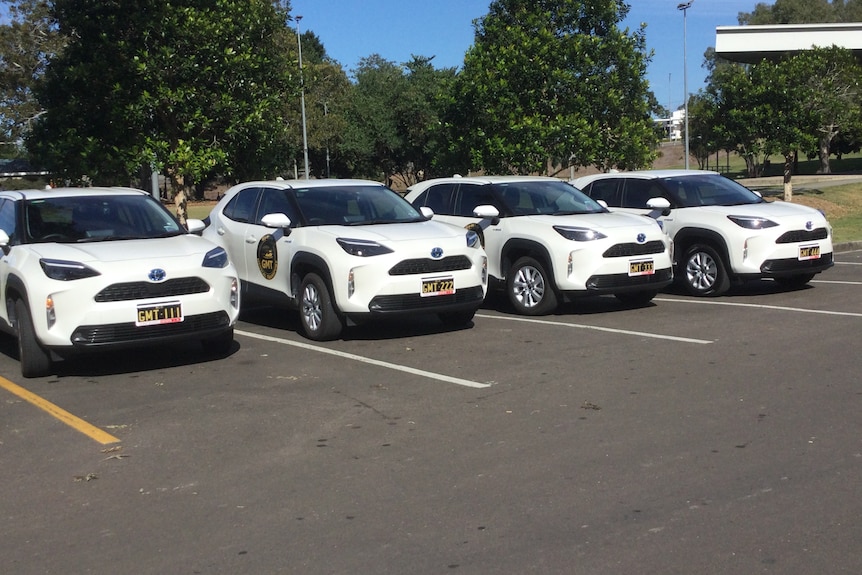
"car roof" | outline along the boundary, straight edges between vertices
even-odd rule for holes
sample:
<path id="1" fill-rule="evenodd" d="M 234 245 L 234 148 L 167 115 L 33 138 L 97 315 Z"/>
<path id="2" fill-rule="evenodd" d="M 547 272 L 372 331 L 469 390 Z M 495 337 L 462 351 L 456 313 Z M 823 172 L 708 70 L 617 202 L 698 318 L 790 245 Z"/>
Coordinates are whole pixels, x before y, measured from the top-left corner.
<path id="1" fill-rule="evenodd" d="M 597 179 L 613 177 L 631 177 L 647 179 L 652 179 L 674 177 L 682 177 L 709 174 L 710 175 L 721 175 L 717 172 L 704 170 L 668 169 L 661 169 L 657 170 L 641 170 L 612 172 L 593 174 L 573 179 L 572 182 L 589 182 Z"/>
<path id="2" fill-rule="evenodd" d="M 103 195 L 150 195 L 149 193 L 139 189 L 119 187 L 89 187 L 87 188 L 52 188 L 40 189 L 6 190 L 1 193 L 5 196 L 12 196 L 18 199 L 25 199 L 29 200 L 36 199 L 75 197 Z"/>
<path id="3" fill-rule="evenodd" d="M 496 175 L 476 176 L 462 176 L 457 175 L 449 177 L 434 178 L 420 182 L 424 184 L 431 182 L 435 183 L 452 181 L 484 184 L 524 182 L 533 181 L 564 181 L 560 179 L 546 176 L 510 175 L 494 176 Z"/>
<path id="4" fill-rule="evenodd" d="M 266 180 L 242 182 L 236 185 L 244 188 L 251 187 L 265 186 L 283 188 L 317 188 L 355 186 L 377 186 L 384 187 L 383 183 L 371 180 L 355 179 L 297 179 L 287 180 L 279 179 L 277 180 Z"/>

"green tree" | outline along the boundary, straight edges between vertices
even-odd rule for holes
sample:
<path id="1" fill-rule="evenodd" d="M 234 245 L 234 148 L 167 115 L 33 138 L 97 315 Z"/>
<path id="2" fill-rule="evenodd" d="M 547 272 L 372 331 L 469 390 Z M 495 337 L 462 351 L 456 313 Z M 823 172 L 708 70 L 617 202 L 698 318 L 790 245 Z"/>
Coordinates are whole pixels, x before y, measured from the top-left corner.
<path id="1" fill-rule="evenodd" d="M 16 154 L 23 137 L 27 134 L 31 122 L 39 116 L 41 109 L 33 93 L 33 85 L 43 75 L 47 61 L 61 51 L 65 43 L 65 38 L 59 34 L 50 17 L 48 2 L 41 0 L 16 0 L 2 3 L 8 9 L 9 23 L 0 24 L 0 142 L 7 154 Z"/>
<path id="2" fill-rule="evenodd" d="M 647 165 L 653 156 L 656 137 L 651 119 L 648 85 L 644 77 L 650 56 L 645 49 L 644 27 L 634 32 L 618 27 L 628 12 L 629 5 L 619 0 L 494 0 L 487 15 L 477 21 L 474 43 L 466 54 L 464 68 L 457 78 L 453 100 L 458 106 L 446 119 L 452 135 L 452 155 L 469 160 L 469 167 L 500 173 L 557 173 L 571 166 L 587 166 L 631 168 Z"/>
<path id="3" fill-rule="evenodd" d="M 295 65 L 289 60 L 288 43 L 292 36 L 286 25 L 289 5 L 271 0 L 184 0 L 168 3 L 152 0 L 54 0 L 51 13 L 62 33 L 71 39 L 63 52 L 50 62 L 37 94 L 46 112 L 36 122 L 27 144 L 32 154 L 45 161 L 53 172 L 76 181 L 85 175 L 97 183 L 128 183 L 141 166 L 154 164 L 167 172 L 182 197 L 187 187 L 217 172 L 244 179 L 260 174 L 271 174 L 283 167 L 290 155 L 285 117 L 285 95 L 299 92 Z"/>
<path id="4" fill-rule="evenodd" d="M 761 1 L 757 3 L 754 10 L 750 13 L 740 12 L 737 19 L 741 25 L 801 24 L 806 23 L 827 23 L 839 21 L 841 10 L 843 6 L 842 0 L 833 1 L 825 0 L 776 0 L 771 5 Z"/>

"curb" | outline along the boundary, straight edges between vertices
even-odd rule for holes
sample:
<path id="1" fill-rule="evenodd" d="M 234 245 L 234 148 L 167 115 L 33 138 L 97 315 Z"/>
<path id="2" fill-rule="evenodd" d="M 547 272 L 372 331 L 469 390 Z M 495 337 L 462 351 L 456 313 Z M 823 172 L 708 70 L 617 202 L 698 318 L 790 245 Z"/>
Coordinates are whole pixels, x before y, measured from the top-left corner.
<path id="1" fill-rule="evenodd" d="M 833 251 L 836 253 L 847 252 L 851 251 L 862 250 L 862 241 L 852 241 L 833 245 Z"/>

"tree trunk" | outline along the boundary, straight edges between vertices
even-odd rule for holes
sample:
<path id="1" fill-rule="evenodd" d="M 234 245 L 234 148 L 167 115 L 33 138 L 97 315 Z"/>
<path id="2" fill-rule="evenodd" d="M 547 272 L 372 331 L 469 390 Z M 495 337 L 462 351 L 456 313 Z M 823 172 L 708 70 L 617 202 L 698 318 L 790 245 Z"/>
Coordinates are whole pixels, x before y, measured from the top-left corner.
<path id="1" fill-rule="evenodd" d="M 830 150 L 829 152 L 830 146 L 831 138 L 827 136 L 822 136 L 819 141 L 819 162 L 820 166 L 818 172 L 822 174 L 830 174 L 831 170 L 829 160 Z"/>
<path id="2" fill-rule="evenodd" d="M 792 186 L 791 179 L 793 171 L 793 163 L 795 154 L 791 152 L 784 155 L 783 183 L 784 185 L 784 201 L 788 202 L 792 202 Z"/>

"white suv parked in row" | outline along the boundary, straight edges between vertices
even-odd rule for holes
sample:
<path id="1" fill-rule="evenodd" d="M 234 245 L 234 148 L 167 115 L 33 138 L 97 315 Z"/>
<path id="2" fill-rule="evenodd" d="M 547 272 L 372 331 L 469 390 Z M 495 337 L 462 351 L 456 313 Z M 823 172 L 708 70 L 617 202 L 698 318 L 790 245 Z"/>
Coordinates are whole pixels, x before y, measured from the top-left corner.
<path id="1" fill-rule="evenodd" d="M 781 201 L 767 202 L 758 194 L 716 172 L 693 170 L 657 170 L 653 171 L 607 173 L 581 177 L 570 182 L 594 199 L 602 201 L 613 209 L 637 213 L 664 212 L 657 218 L 674 241 L 676 258 L 676 277 L 692 295 L 719 295 L 728 290 L 731 280 L 770 278 L 789 287 L 799 287 L 808 283 L 815 275 L 833 265 L 832 230 L 825 216 L 813 208 Z"/>
<path id="2" fill-rule="evenodd" d="M 230 189 L 213 209 L 203 236 L 224 247 L 237 267 L 242 285 L 244 302 L 252 299 L 298 310 L 303 332 L 312 340 L 337 339 L 345 325 L 376 316 L 435 314 L 446 324 L 456 326 L 468 324 L 484 300 L 487 287 L 486 257 L 476 233 L 430 220 L 392 190 L 372 180 L 283 180 L 242 183 Z"/>
<path id="3" fill-rule="evenodd" d="M 418 208 L 434 211 L 434 219 L 475 230 L 482 235 L 488 258 L 489 277 L 504 285 L 510 302 L 519 314 L 538 315 L 553 312 L 561 296 L 575 296 L 612 294 L 625 303 L 643 305 L 650 301 L 660 289 L 672 283 L 671 242 L 653 218 L 612 212 L 557 178 L 521 176 L 457 177 L 421 181 L 409 189 L 405 197 Z"/>

